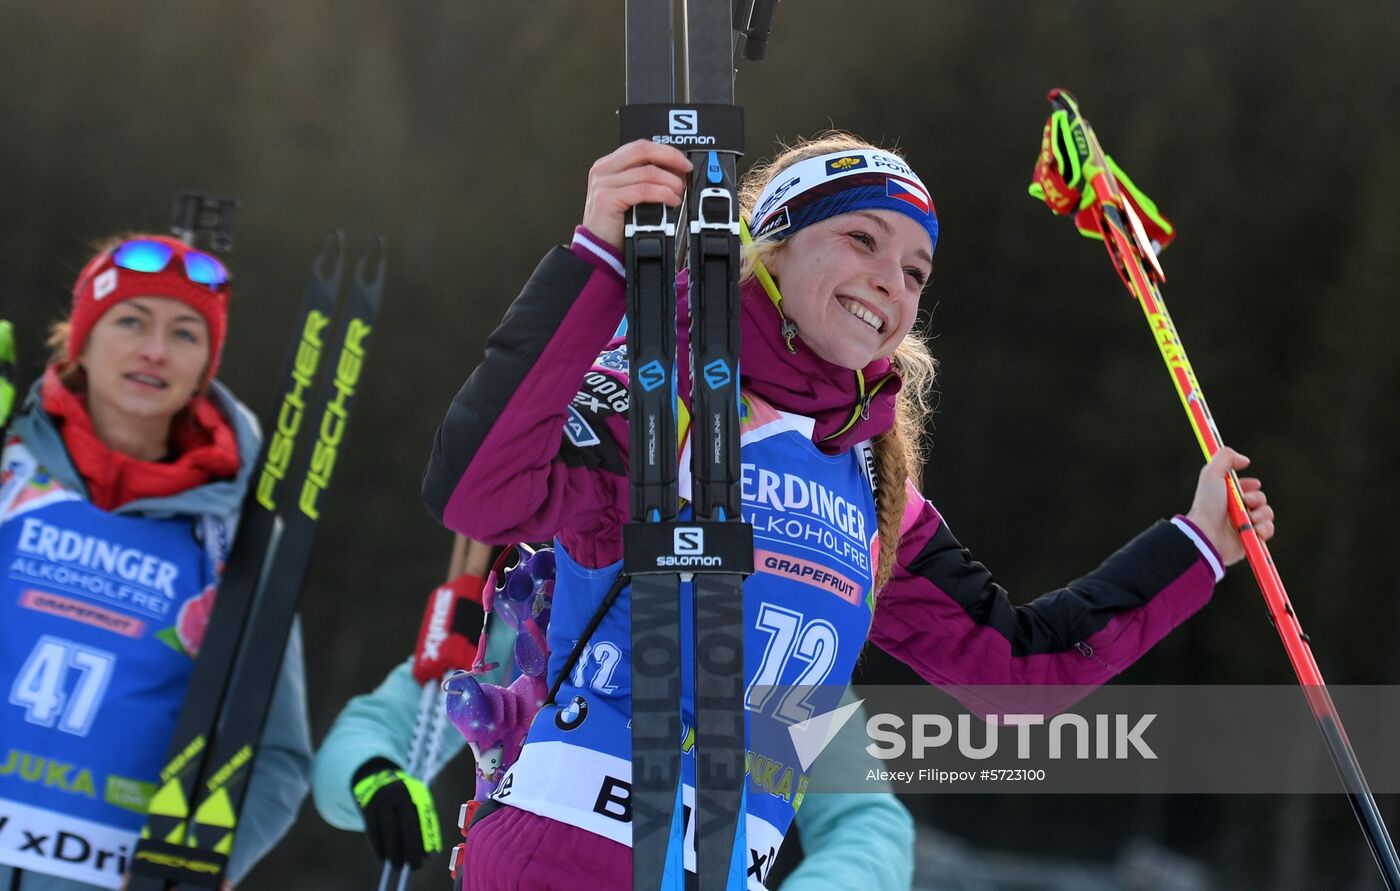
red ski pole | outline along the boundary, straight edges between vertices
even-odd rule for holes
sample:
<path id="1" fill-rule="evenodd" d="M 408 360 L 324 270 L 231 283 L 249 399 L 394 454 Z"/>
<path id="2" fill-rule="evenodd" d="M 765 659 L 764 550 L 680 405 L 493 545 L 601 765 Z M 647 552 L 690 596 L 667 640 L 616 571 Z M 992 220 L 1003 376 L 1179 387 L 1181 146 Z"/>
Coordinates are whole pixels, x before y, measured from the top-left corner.
<path id="1" fill-rule="evenodd" d="M 1172 234 L 1170 227 L 1106 155 L 1074 98 L 1065 89 L 1050 90 L 1048 98 L 1054 110 L 1046 127 L 1031 191 L 1059 214 L 1075 213 L 1078 227 L 1087 236 L 1101 238 L 1121 279 L 1143 310 L 1198 441 L 1208 460 L 1221 449 L 1222 439 L 1159 289 L 1165 278 L 1156 254 Z M 1400 861 L 1356 756 L 1266 544 L 1255 530 L 1241 496 L 1238 477 L 1232 470 L 1228 482 L 1228 507 L 1271 619 L 1280 637 L 1383 877 L 1390 891 L 1400 891 Z M 1158 229 L 1159 244 L 1149 238 L 1139 211 Z"/>

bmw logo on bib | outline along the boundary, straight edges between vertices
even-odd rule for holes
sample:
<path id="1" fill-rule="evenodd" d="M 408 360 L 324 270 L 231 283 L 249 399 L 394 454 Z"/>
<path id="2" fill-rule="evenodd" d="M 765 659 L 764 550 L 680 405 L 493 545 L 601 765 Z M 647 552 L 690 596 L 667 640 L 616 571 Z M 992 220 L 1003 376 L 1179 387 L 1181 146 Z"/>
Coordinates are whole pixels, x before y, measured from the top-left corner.
<path id="1" fill-rule="evenodd" d="M 581 696 L 575 696 L 568 706 L 560 709 L 556 715 L 555 722 L 557 727 L 561 730 L 567 731 L 576 728 L 585 720 L 588 708 L 586 700 Z"/>

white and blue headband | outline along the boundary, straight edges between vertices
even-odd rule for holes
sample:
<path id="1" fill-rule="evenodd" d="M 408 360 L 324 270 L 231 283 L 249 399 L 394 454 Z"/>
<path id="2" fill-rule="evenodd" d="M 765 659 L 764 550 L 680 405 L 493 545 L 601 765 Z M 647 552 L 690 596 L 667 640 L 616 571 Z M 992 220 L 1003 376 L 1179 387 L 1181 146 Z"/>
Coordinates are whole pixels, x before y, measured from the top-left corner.
<path id="1" fill-rule="evenodd" d="M 829 153 L 798 162 L 774 177 L 763 190 L 755 206 L 750 225 L 754 239 L 782 240 L 809 225 L 842 214 L 861 210 L 884 209 L 901 213 L 915 220 L 929 233 L 932 249 L 936 247 L 938 236 L 938 218 L 927 188 L 909 166 L 897 156 L 883 151 L 867 149 Z"/>

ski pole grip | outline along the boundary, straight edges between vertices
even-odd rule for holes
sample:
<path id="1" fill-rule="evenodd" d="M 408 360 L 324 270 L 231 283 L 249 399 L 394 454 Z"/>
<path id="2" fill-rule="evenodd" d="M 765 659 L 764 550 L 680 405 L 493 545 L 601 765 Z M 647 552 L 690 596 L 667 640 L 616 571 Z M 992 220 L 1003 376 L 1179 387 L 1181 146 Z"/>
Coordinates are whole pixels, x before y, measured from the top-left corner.
<path id="1" fill-rule="evenodd" d="M 1047 94 L 1047 99 L 1056 110 L 1063 110 L 1069 115 L 1071 122 L 1081 118 L 1076 99 L 1069 91 L 1063 88 L 1056 87 L 1049 90 Z"/>
<path id="2" fill-rule="evenodd" d="M 477 641 L 483 626 L 485 615 L 482 605 L 484 578 L 468 573 L 457 577 L 438 587 L 429 599 L 420 628 L 412 669 L 416 683 L 423 685 L 441 678 L 452 669 L 470 667 L 477 657 Z"/>

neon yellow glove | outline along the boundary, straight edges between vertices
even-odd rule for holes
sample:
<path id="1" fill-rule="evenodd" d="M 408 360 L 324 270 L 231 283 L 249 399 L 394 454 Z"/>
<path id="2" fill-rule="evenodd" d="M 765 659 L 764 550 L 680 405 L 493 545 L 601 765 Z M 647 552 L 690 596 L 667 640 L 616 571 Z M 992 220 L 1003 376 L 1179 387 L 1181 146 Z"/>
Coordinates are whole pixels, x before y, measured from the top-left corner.
<path id="1" fill-rule="evenodd" d="M 425 784 L 386 759 L 376 758 L 365 763 L 355 774 L 352 791 L 364 817 L 367 837 L 376 856 L 398 868 L 405 864 L 416 870 L 429 856 L 442 850 L 441 832 L 432 795 Z"/>

